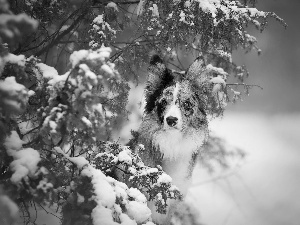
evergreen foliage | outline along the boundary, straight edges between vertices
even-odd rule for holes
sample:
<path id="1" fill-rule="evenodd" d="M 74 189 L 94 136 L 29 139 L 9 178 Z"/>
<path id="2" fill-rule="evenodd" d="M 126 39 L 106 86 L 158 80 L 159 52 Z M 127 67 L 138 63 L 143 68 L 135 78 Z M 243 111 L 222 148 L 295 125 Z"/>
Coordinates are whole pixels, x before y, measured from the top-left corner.
<path id="1" fill-rule="evenodd" d="M 11 224 L 17 218 L 18 212 L 23 212 L 23 224 L 34 224 L 29 209 L 33 206 L 48 207 L 53 206 L 58 207 L 63 225 L 86 224 L 152 224 L 147 201 L 153 200 L 159 213 L 165 213 L 169 199 L 182 199 L 180 192 L 172 183 L 172 179 L 159 167 L 151 169 L 139 159 L 139 151 L 147 151 L 133 139 L 131 143 L 132 149 L 110 140 L 110 134 L 126 117 L 127 113 L 126 107 L 130 81 L 138 82 L 140 71 L 147 66 L 151 55 L 157 53 L 180 75 L 187 69 L 182 66 L 179 55 L 184 54 L 204 57 L 205 71 L 197 71 L 197 67 L 193 68 L 194 77 L 206 72 L 208 78 L 203 96 L 206 101 L 207 114 L 213 117 L 222 115 L 227 102 L 234 102 L 241 98 L 241 94 L 236 88 L 244 86 L 246 95 L 252 86 L 243 83 L 248 74 L 246 67 L 236 65 L 232 60 L 231 55 L 234 50 L 241 49 L 247 52 L 253 49 L 259 51 L 256 38 L 247 32 L 247 27 L 252 24 L 260 31 L 264 30 L 270 17 L 286 24 L 274 13 L 258 11 L 254 6 L 256 1 L 218 0 L 168 0 L 164 1 L 152 0 L 91 1 L 69 0 L 64 1 L 50 0 L 41 0 L 8 1 L 0 0 L 0 7 L 0 224 Z M 202 159 L 204 165 L 211 169 L 211 160 L 216 160 L 226 168 L 226 157 L 242 153 L 226 149 L 219 138 L 213 136 L 207 146 L 207 152 Z M 184 210 L 175 214 L 172 224 L 199 224 L 188 206 L 183 206 Z M 226 84 L 228 76 L 236 77 L 237 83 Z"/>

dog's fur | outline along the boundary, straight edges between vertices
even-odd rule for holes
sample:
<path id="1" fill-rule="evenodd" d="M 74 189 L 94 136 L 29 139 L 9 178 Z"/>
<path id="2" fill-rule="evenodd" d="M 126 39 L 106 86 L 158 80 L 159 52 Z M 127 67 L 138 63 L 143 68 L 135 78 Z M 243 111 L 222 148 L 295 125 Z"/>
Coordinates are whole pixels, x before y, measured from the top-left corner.
<path id="1" fill-rule="evenodd" d="M 201 57 L 197 58 L 185 74 L 173 73 L 167 68 L 159 57 L 155 54 L 150 61 L 148 80 L 145 91 L 145 108 L 143 120 L 139 130 L 139 143 L 144 144 L 146 150 L 140 153 L 143 160 L 146 165 L 154 167 L 158 165 L 162 166 L 163 170 L 172 177 L 174 183 L 179 189 L 184 196 L 188 187 L 197 156 L 208 135 L 207 120 L 205 110 L 205 100 L 201 97 L 201 85 L 206 79 L 205 75 L 200 75 L 204 70 L 204 62 Z M 165 218 L 154 222 L 167 223 Z"/>

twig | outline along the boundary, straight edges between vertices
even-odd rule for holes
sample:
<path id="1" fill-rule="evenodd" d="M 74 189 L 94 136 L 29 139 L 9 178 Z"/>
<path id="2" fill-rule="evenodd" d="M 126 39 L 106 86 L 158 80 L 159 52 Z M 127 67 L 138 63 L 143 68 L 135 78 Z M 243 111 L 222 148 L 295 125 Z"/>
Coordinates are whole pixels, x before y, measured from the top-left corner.
<path id="1" fill-rule="evenodd" d="M 61 220 L 62 220 L 62 218 L 52 213 L 47 211 L 41 204 L 38 205 L 48 214 L 50 214 L 56 217 Z"/>

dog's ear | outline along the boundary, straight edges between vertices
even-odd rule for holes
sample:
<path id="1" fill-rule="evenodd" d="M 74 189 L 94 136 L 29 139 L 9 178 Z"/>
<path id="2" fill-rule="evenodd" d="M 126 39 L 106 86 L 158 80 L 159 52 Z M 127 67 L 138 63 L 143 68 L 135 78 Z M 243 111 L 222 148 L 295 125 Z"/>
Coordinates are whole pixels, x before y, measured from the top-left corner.
<path id="1" fill-rule="evenodd" d="M 160 87 L 161 82 L 167 78 L 172 80 L 172 76 L 170 72 L 165 65 L 162 59 L 157 55 L 153 55 L 150 60 L 149 66 L 148 69 L 148 78 L 146 86 L 146 90 L 152 92 L 150 91 L 154 91 L 159 85 Z"/>
<path id="2" fill-rule="evenodd" d="M 197 57 L 187 70 L 185 75 L 185 79 L 187 79 L 193 82 L 195 82 L 199 85 L 203 84 L 208 81 L 208 75 L 204 56 L 200 55 L 202 56 Z"/>
<path id="3" fill-rule="evenodd" d="M 149 112 L 150 112 L 154 109 L 156 100 L 161 94 L 164 88 L 173 82 L 174 82 L 174 77 L 172 73 L 166 66 L 161 58 L 157 55 L 153 55 L 150 60 L 150 61 L 148 69 L 148 79 L 146 83 L 145 93 L 146 101 L 146 106 L 145 110 Z"/>

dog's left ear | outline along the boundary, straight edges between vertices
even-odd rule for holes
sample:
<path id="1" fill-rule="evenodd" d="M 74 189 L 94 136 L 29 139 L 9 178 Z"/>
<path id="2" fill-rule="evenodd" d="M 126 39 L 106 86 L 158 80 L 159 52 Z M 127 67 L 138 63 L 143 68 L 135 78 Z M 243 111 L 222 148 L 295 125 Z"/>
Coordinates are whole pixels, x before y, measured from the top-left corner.
<path id="1" fill-rule="evenodd" d="M 197 57 L 187 70 L 185 75 L 185 79 L 195 82 L 199 85 L 203 84 L 209 80 L 208 75 L 204 56 L 200 55 L 202 56 Z"/>

